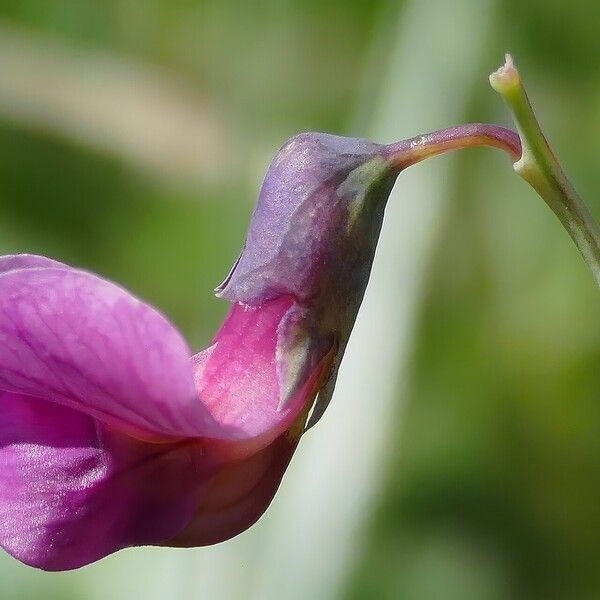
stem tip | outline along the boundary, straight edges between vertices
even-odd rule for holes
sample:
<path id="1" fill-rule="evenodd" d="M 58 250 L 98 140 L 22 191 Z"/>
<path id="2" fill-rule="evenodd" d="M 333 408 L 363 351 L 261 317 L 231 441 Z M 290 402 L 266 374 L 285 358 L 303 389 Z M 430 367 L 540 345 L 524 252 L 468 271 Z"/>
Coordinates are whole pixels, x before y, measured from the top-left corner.
<path id="1" fill-rule="evenodd" d="M 520 77 L 512 56 L 510 53 L 505 53 L 505 63 L 489 76 L 489 81 L 494 90 L 503 95 L 515 90 L 520 86 Z"/>

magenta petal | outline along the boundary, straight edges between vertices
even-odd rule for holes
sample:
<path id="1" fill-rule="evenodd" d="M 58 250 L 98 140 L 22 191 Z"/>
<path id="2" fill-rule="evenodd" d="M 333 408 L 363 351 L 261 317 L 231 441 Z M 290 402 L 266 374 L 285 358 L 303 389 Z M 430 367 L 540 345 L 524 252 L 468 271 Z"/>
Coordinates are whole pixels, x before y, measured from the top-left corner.
<path id="1" fill-rule="evenodd" d="M 213 345 L 194 357 L 196 384 L 205 405 L 216 422 L 229 432 L 228 440 L 250 442 L 237 445 L 240 450 L 251 446 L 254 452 L 264 447 L 289 428 L 314 397 L 331 364 L 333 343 L 332 339 L 324 338 L 325 343 L 300 345 L 305 352 L 290 350 L 288 334 L 295 315 L 305 315 L 305 309 L 291 297 L 285 296 L 256 307 L 234 304 Z M 286 360 L 300 376 L 291 388 L 282 377 L 282 364 Z"/>
<path id="2" fill-rule="evenodd" d="M 0 274 L 8 271 L 21 269 L 38 268 L 58 267 L 69 268 L 65 265 L 55 260 L 43 256 L 27 254 L 19 254 L 17 255 L 10 255 L 0 256 Z"/>
<path id="3" fill-rule="evenodd" d="M 0 545 L 22 562 L 48 570 L 74 569 L 130 545 L 159 544 L 177 534 L 189 521 L 200 501 L 205 483 L 213 474 L 201 466 L 202 450 L 198 444 L 148 444 L 110 432 L 93 419 L 76 411 L 35 398 L 3 393 L 0 397 Z"/>
<path id="4" fill-rule="evenodd" d="M 139 437 L 166 436 L 176 437 L 223 434 L 199 399 L 193 383 L 189 349 L 177 330 L 158 312 L 115 285 L 88 273 L 66 268 L 30 268 L 8 271 L 0 275 L 0 389 L 41 397 L 75 408 L 103 421 L 117 426 Z"/>
<path id="5" fill-rule="evenodd" d="M 276 493 L 298 443 L 299 437 L 287 431 L 269 445 L 247 459 L 227 465 L 218 474 L 207 486 L 205 494 L 195 515 L 187 526 L 166 544 L 174 546 L 194 547 L 215 544 L 229 539 L 251 527 L 265 511 Z"/>

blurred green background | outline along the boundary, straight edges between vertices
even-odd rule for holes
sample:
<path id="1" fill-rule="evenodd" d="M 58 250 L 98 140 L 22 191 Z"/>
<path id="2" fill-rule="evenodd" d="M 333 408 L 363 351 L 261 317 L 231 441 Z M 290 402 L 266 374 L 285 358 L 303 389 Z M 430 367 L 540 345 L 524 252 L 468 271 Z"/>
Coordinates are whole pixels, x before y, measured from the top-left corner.
<path id="1" fill-rule="evenodd" d="M 418 90 L 414 77 L 430 80 L 433 73 L 412 68 L 446 27 L 437 1 L 284 0 L 259 3 L 195 0 L 3 0 L 0 4 L 0 253 L 39 252 L 104 274 L 161 308 L 198 348 L 208 343 L 228 307 L 210 294 L 238 253 L 267 161 L 286 138 L 303 129 L 370 136 L 376 122 L 394 119 L 406 136 L 422 133 L 400 113 L 380 116 L 394 90 Z M 334 590 L 313 584 L 310 598 L 459 599 L 600 599 L 600 321 L 596 288 L 577 252 L 548 209 L 511 171 L 506 159 L 493 152 L 472 150 L 417 166 L 428 177 L 444 166 L 445 208 L 438 210 L 425 272 L 416 294 L 415 320 L 393 411 L 393 430 L 377 465 L 382 482 L 361 517 L 365 524 L 352 549 L 353 558 Z M 456 110 L 465 120 L 510 122 L 503 106 L 487 85 L 487 76 L 509 48 L 516 56 L 545 129 L 566 168 L 596 215 L 600 215 L 597 151 L 600 132 L 600 8 L 586 0 L 563 3 L 538 0 L 473 0 L 466 9 L 489 12 L 486 29 L 476 43 L 473 77 Z M 202 575 L 185 583 L 201 551 L 129 550 L 76 574 L 40 574 L 0 555 L 0 599 L 141 597 L 141 580 L 153 578 L 155 597 L 265 598 L 265 592 L 228 593 L 228 565 L 246 560 L 219 548 L 223 592 L 204 591 Z M 391 57 L 404 34 L 416 42 L 400 58 L 414 78 L 403 80 Z M 451 84 L 430 82 L 439 104 L 457 102 Z M 415 9 L 431 24 L 414 33 L 402 26 Z M 424 122 L 425 131 L 447 126 L 442 108 Z M 450 65 L 461 55 L 455 41 L 437 60 Z M 326 417 L 312 435 L 333 436 L 336 422 Z M 413 91 L 410 103 L 429 105 L 431 98 Z M 337 560 L 335 554 L 318 557 L 324 571 Z M 467 37 L 479 21 L 461 23 Z M 291 592 L 273 597 L 303 597 L 297 589 Z"/>

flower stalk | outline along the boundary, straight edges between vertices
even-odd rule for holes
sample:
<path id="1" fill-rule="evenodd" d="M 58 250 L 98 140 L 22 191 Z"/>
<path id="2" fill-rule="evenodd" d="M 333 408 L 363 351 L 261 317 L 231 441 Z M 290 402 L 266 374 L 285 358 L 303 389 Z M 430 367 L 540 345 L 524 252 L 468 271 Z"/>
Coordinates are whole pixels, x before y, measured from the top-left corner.
<path id="1" fill-rule="evenodd" d="M 596 282 L 600 287 L 600 227 L 587 206 L 568 179 L 547 141 L 536 118 L 519 73 L 510 54 L 506 54 L 505 64 L 489 76 L 491 85 L 503 98 L 511 112 L 521 139 L 522 154 L 513 164 L 515 172 L 531 185 L 545 201 L 561 222 L 573 240 L 591 270 Z"/>
<path id="2" fill-rule="evenodd" d="M 521 155 L 521 144 L 519 136 L 512 130 L 496 125 L 480 123 L 469 123 L 440 130 L 430 133 L 416 136 L 387 146 L 386 151 L 392 165 L 400 170 L 404 169 L 428 158 L 456 150 L 472 147 L 494 147 L 506 151 L 513 161 L 517 161 Z"/>

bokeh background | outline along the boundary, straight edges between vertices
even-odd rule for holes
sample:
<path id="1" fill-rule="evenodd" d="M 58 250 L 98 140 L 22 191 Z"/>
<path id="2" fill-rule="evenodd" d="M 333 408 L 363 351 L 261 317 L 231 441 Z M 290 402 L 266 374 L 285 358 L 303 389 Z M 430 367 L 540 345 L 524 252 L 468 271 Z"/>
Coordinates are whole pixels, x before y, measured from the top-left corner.
<path id="1" fill-rule="evenodd" d="M 1 600 L 138 598 L 491 600 L 552 598 L 590 600 L 600 598 L 600 317 L 597 290 L 577 252 L 548 209 L 512 171 L 506 158 L 493 150 L 470 150 L 421 164 L 401 176 L 392 197 L 372 279 L 330 412 L 302 443 L 271 509 L 254 528 L 229 543 L 202 550 L 133 549 L 74 573 L 43 574 L 0 554 Z M 476 0 L 273 0 L 265 2 L 181 0 L 2 0 L 0 7 L 0 253 L 36 252 L 90 269 L 118 281 L 161 308 L 198 348 L 208 343 L 228 307 L 210 294 L 238 253 L 262 177 L 271 156 L 286 138 L 301 130 L 320 130 L 390 141 L 468 120 L 510 122 L 502 103 L 486 83 L 507 48 L 515 54 L 549 138 L 595 214 L 599 216 L 600 54 L 597 5 L 588 1 Z"/>

